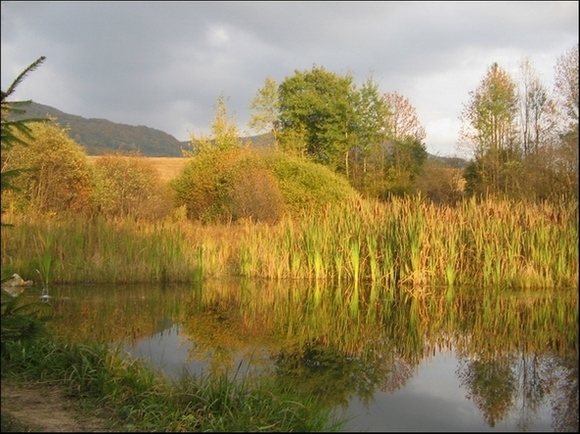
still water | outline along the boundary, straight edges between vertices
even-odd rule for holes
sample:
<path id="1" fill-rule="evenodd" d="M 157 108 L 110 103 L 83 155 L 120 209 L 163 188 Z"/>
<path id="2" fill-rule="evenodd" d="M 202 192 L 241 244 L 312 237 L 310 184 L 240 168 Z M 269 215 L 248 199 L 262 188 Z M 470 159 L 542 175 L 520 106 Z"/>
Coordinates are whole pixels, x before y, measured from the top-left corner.
<path id="1" fill-rule="evenodd" d="M 385 289 L 342 286 L 325 287 L 294 282 L 278 283 L 238 281 L 210 281 L 190 286 L 84 286 L 51 288 L 50 304 L 59 318 L 51 324 L 58 333 L 80 340 L 90 338 L 117 345 L 174 379 L 184 370 L 197 375 L 225 373 L 231 376 L 266 375 L 291 386 L 294 390 L 317 397 L 340 417 L 348 417 L 344 432 L 427 431 L 573 431 L 578 429 L 578 290 L 526 292 L 465 289 L 448 296 L 408 297 L 402 292 L 396 295 Z"/>

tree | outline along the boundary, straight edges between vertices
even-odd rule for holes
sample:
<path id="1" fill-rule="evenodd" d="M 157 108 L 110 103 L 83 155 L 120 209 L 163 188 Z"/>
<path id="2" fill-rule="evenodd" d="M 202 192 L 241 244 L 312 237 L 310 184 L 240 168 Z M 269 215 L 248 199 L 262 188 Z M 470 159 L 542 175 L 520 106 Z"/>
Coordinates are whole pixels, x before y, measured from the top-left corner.
<path id="1" fill-rule="evenodd" d="M 22 115 L 26 113 L 25 107 L 33 101 L 8 101 L 18 86 L 28 74 L 38 68 L 44 61 L 46 57 L 42 56 L 27 67 L 10 85 L 6 91 L 1 91 L 0 115 L 1 119 L 1 161 L 0 192 L 12 190 L 16 187 L 13 182 L 13 179 L 22 172 L 23 168 L 15 167 L 8 171 L 6 167 L 7 163 L 6 153 L 12 149 L 15 145 L 27 145 L 28 141 L 33 138 L 31 126 L 35 123 L 45 121 L 45 119 L 32 118 L 24 119 L 14 119 L 14 115 Z M 2 213 L 5 211 L 2 206 Z"/>
<path id="2" fill-rule="evenodd" d="M 540 146 L 548 143 L 551 133 L 555 129 L 552 121 L 553 117 L 553 101 L 549 98 L 547 90 L 538 77 L 529 58 L 524 58 L 520 64 L 520 90 L 519 94 L 520 106 L 520 111 L 519 115 L 520 121 L 521 137 L 522 149 L 524 156 L 538 152 Z"/>
<path id="3" fill-rule="evenodd" d="M 510 366 L 510 362 L 507 358 L 499 360 L 487 360 L 479 358 L 468 361 L 465 368 L 459 372 L 459 378 L 461 381 L 461 385 L 467 389 L 468 396 L 475 404 L 477 408 L 481 411 L 486 422 L 490 427 L 494 427 L 505 418 L 514 404 L 517 382 L 513 371 Z"/>
<path id="4" fill-rule="evenodd" d="M 473 148 L 477 167 L 481 172 L 479 177 L 490 192 L 504 192 L 508 186 L 511 171 L 520 160 L 520 151 L 517 139 L 517 127 L 516 122 L 518 110 L 518 99 L 516 91 L 516 84 L 506 71 L 501 68 L 497 63 L 493 63 L 489 68 L 485 76 L 476 90 L 470 93 L 470 101 L 465 105 L 460 118 L 462 125 L 460 136 L 460 140 Z"/>
<path id="5" fill-rule="evenodd" d="M 242 143 L 240 139 L 240 134 L 233 118 L 228 116 L 227 109 L 226 99 L 223 95 L 219 95 L 217 102 L 216 111 L 211 127 L 212 136 L 209 138 L 202 135 L 198 137 L 191 133 L 190 136 L 192 151 L 184 151 L 184 155 L 189 157 L 194 156 L 209 150 L 215 149 L 222 150 L 233 149 L 242 147 Z"/>
<path id="6" fill-rule="evenodd" d="M 375 155 L 386 138 L 387 130 L 386 124 L 389 113 L 389 109 L 384 98 L 379 94 L 378 85 L 370 76 L 363 84 L 360 89 L 355 95 L 355 111 L 357 115 L 355 126 L 355 145 L 350 152 L 354 157 L 354 167 L 352 171 L 348 170 L 349 165 L 347 164 L 347 174 L 352 181 L 361 191 L 365 189 L 365 185 L 368 178 L 367 174 L 369 167 L 369 160 Z"/>
<path id="7" fill-rule="evenodd" d="M 387 126 L 387 136 L 389 140 L 394 141 L 406 140 L 410 138 L 414 139 L 420 142 L 424 142 L 426 135 L 425 130 L 420 123 L 415 109 L 411 104 L 408 98 L 404 97 L 395 91 L 395 92 L 386 93 L 384 96 L 388 109 L 388 113 L 386 122 Z"/>
<path id="8" fill-rule="evenodd" d="M 355 126 L 354 89 L 353 79 L 349 74 L 343 77 L 327 71 L 323 68 L 314 66 L 310 71 L 295 71 L 294 75 L 285 79 L 279 86 L 279 99 L 280 107 L 279 122 L 281 129 L 281 142 L 283 149 L 291 148 L 296 149 L 295 140 L 300 140 L 305 146 L 304 151 L 317 162 L 329 165 L 335 170 L 346 171 L 346 154 L 352 146 L 352 135 Z"/>
<path id="9" fill-rule="evenodd" d="M 259 133 L 264 132 L 272 134 L 274 141 L 274 147 L 277 148 L 279 133 L 277 123 L 279 112 L 278 87 L 275 80 L 271 78 L 267 78 L 263 88 L 259 89 L 257 94 L 252 100 L 250 104 L 250 109 L 254 111 L 248 124 L 250 128 L 254 129 Z"/>
<path id="10" fill-rule="evenodd" d="M 424 129 L 420 123 L 415 109 L 408 99 L 396 92 L 383 94 L 386 110 L 383 125 L 384 131 L 382 147 L 378 153 L 380 165 L 381 178 L 383 179 L 382 185 L 375 189 L 375 194 L 382 198 L 387 198 L 391 193 L 400 194 L 411 193 L 414 189 L 415 178 L 420 172 L 423 165 L 427 158 L 427 153 L 424 141 L 426 135 Z"/>
<path id="11" fill-rule="evenodd" d="M 555 170 L 565 190 L 565 194 L 578 198 L 579 162 L 579 69 L 578 43 L 575 47 L 560 57 L 555 68 L 555 96 L 558 103 L 560 123 L 560 141 L 556 147 Z"/>
<path id="12" fill-rule="evenodd" d="M 578 44 L 569 51 L 558 58 L 555 70 L 555 87 L 554 91 L 559 107 L 564 126 L 567 131 L 573 130 L 575 125 L 577 129 L 579 118 L 579 65 Z"/>

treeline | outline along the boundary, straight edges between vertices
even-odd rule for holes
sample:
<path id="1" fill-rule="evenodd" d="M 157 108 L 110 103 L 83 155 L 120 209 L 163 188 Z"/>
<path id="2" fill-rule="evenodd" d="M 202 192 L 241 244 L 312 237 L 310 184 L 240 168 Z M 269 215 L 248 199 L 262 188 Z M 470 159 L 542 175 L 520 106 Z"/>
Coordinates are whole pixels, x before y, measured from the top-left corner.
<path id="1" fill-rule="evenodd" d="M 471 92 L 460 118 L 462 122 L 461 142 L 472 150 L 474 157 L 472 163 L 465 169 L 466 192 L 471 195 L 491 194 L 516 198 L 543 199 L 566 196 L 578 199 L 578 131 L 579 111 L 578 44 L 573 49 L 559 57 L 555 66 L 554 90 L 550 91 L 540 79 L 529 59 L 524 59 L 520 64 L 519 77 L 513 77 L 497 63 L 491 64 L 477 89 Z"/>
<path id="2" fill-rule="evenodd" d="M 420 183 L 426 172 L 425 132 L 410 101 L 396 92 L 381 94 L 372 78 L 368 78 L 361 86 L 356 86 L 351 75 L 340 76 L 315 65 L 311 70 L 298 71 L 278 84 L 269 77 L 250 104 L 254 112 L 250 124 L 253 128 L 273 133 L 277 146 L 284 151 L 306 156 L 342 174 L 364 195 L 384 199 L 392 195 L 411 194 L 421 190 Z M 578 198 L 578 44 L 560 56 L 555 67 L 555 85 L 552 92 L 543 84 L 529 59 L 522 60 L 518 77 L 513 77 L 496 62 L 490 66 L 477 89 L 471 92 L 460 116 L 462 127 L 459 143 L 468 149 L 474 159 L 463 172 L 466 195 L 492 195 L 520 199 L 541 200 L 565 196 Z"/>

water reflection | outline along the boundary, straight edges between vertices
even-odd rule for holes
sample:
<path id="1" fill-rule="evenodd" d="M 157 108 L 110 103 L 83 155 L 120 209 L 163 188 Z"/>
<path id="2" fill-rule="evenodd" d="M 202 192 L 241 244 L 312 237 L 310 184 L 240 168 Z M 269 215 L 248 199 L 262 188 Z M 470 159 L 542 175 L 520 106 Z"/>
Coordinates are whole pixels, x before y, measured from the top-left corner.
<path id="1" fill-rule="evenodd" d="M 132 354 L 143 358 L 169 375 L 178 375 L 184 368 L 196 375 L 209 375 L 224 371 L 234 375 L 267 375 L 296 392 L 314 396 L 325 405 L 353 418 L 345 427 L 351 431 L 565 431 L 578 429 L 578 298 L 576 289 L 557 294 L 486 291 L 456 290 L 452 298 L 412 298 L 381 288 L 324 287 L 319 284 L 277 283 L 273 284 L 251 281 L 209 281 L 192 287 L 98 287 L 50 288 L 54 298 L 49 301 L 59 318 L 52 324 L 58 332 L 79 340 L 96 338 L 105 342 L 122 343 Z"/>

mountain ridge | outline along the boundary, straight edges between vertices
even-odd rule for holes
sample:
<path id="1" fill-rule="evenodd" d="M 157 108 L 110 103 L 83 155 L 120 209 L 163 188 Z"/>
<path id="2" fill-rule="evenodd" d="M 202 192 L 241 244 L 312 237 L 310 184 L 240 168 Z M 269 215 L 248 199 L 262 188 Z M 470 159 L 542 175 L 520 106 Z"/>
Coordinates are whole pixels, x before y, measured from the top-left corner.
<path id="1" fill-rule="evenodd" d="M 61 127 L 68 128 L 70 137 L 83 147 L 88 155 L 101 155 L 115 151 L 132 152 L 139 151 L 143 156 L 160 157 L 175 157 L 182 156 L 182 149 L 187 146 L 189 142 L 181 142 L 171 135 L 160 130 L 141 125 L 137 126 L 113 122 L 109 120 L 100 118 L 88 118 L 63 112 L 53 107 L 38 103 L 33 101 L 26 109 L 25 118 L 43 118 L 47 117 L 54 118 Z"/>

